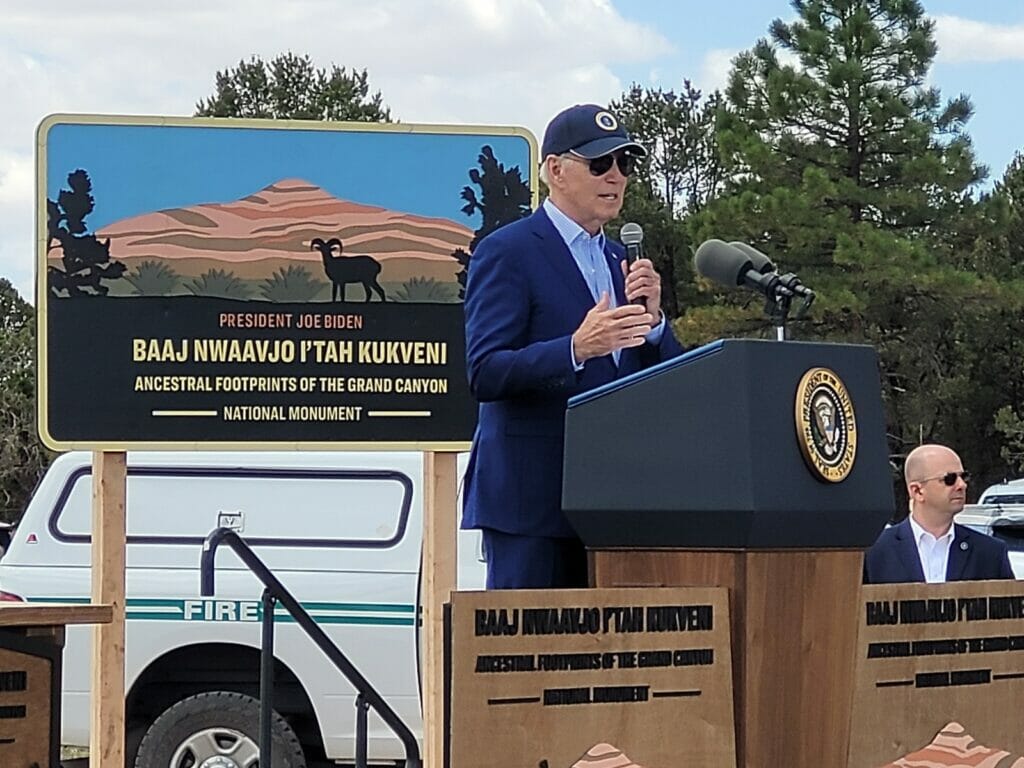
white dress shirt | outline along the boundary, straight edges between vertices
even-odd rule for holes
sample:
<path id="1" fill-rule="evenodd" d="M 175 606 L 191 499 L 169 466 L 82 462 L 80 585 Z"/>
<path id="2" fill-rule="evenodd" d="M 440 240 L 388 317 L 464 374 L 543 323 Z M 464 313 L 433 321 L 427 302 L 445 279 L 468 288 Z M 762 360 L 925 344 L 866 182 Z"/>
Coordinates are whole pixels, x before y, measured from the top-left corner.
<path id="1" fill-rule="evenodd" d="M 618 303 L 615 294 L 609 265 L 604 253 L 605 247 L 605 236 L 602 230 L 592 236 L 576 222 L 571 219 L 548 198 L 542 204 L 551 222 L 569 249 L 596 303 L 604 292 L 608 292 L 610 309 L 616 307 Z M 665 318 L 662 314 L 661 321 L 646 334 L 645 339 L 650 344 L 659 345 L 666 323 Z M 573 366 L 576 371 L 583 370 L 583 364 L 576 362 L 575 351 L 571 344 L 571 354 Z M 612 354 L 616 365 L 619 361 L 621 350 L 614 350 Z"/>
<path id="2" fill-rule="evenodd" d="M 936 537 L 921 527 L 911 514 L 909 518 L 926 582 L 931 583 L 945 583 L 950 549 L 954 538 L 954 528 L 952 524 L 947 532 L 940 537 Z"/>

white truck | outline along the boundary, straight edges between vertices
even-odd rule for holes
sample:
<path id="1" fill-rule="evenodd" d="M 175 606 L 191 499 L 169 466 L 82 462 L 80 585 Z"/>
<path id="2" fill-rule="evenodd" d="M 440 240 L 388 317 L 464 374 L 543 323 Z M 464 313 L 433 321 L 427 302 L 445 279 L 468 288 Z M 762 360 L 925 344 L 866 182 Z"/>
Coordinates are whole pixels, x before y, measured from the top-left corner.
<path id="1" fill-rule="evenodd" d="M 204 537 L 219 526 L 236 530 L 416 734 L 421 733 L 417 626 L 422 528 L 422 454 L 414 452 L 129 453 L 127 494 L 126 691 L 127 766 L 141 768 L 248 768 L 257 753 L 261 585 L 226 546 L 216 553 L 216 593 L 211 597 L 200 596 L 200 561 Z M 90 602 L 91 453 L 73 452 L 59 457 L 40 483 L 0 563 L 0 598 L 36 602 Z M 280 607 L 276 612 L 274 768 L 351 761 L 355 755 L 356 691 Z M 91 631 L 84 627 L 68 627 L 64 659 L 61 741 L 69 745 L 89 744 Z M 485 573 L 476 532 L 460 532 L 458 573 L 461 588 L 481 588 Z M 379 718 L 370 714 L 368 754 L 371 762 L 391 766 L 405 758 L 401 745 Z"/>

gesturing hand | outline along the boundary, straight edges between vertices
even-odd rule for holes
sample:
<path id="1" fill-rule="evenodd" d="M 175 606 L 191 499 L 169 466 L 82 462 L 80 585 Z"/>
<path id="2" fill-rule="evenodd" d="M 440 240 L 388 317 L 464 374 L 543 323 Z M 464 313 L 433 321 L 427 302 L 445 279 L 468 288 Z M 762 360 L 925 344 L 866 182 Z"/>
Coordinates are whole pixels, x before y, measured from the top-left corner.
<path id="1" fill-rule="evenodd" d="M 644 306 L 629 304 L 610 309 L 609 293 L 603 292 L 599 301 L 586 315 L 583 321 L 572 337 L 576 361 L 580 364 L 591 358 L 603 356 L 621 348 L 641 346 L 644 342 L 646 334 L 651 330 L 653 319 Z"/>

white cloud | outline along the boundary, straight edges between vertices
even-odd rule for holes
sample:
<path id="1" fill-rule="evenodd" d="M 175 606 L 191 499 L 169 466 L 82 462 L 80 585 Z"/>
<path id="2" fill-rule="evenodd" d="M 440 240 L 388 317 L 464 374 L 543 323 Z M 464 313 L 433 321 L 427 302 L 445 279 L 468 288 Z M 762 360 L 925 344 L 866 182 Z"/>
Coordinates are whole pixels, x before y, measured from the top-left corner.
<path id="1" fill-rule="evenodd" d="M 992 62 L 1024 60 L 1024 24 L 1010 25 L 1002 25 L 972 20 L 950 15 L 935 16 L 935 35 L 938 46 L 937 61 L 957 63 L 964 62 Z"/>
<path id="2" fill-rule="evenodd" d="M 606 102 L 621 94 L 622 84 L 614 72 L 616 65 L 652 61 L 673 48 L 663 35 L 653 28 L 624 19 L 608 0 L 436 0 L 425 2 L 345 0 L 180 0 L 168 4 L 140 3 L 135 0 L 95 0 L 86 6 L 75 0 L 3 0 L 4 21 L 0 29 L 0 93 L 4 94 L 5 117 L 0 123 L 0 272 L 28 296 L 32 276 L 35 128 L 45 115 L 56 112 L 190 115 L 198 101 L 214 91 L 214 74 L 256 54 L 266 60 L 286 51 L 310 55 L 318 66 L 336 65 L 369 71 L 371 85 L 401 121 L 523 125 L 539 136 L 548 119 L 567 104 L 587 101 Z"/>
<path id="3" fill-rule="evenodd" d="M 709 94 L 715 90 L 724 90 L 728 83 L 729 74 L 732 68 L 733 59 L 740 53 L 741 49 L 714 49 L 707 52 L 703 58 L 700 71 L 700 79 L 696 84 L 704 93 Z"/>
<path id="4" fill-rule="evenodd" d="M 31 152 L 17 154 L 0 150 L 0 276 L 5 277 L 12 282 L 24 298 L 34 302 L 32 294 L 35 232 L 34 205 L 34 192 L 35 170 Z"/>

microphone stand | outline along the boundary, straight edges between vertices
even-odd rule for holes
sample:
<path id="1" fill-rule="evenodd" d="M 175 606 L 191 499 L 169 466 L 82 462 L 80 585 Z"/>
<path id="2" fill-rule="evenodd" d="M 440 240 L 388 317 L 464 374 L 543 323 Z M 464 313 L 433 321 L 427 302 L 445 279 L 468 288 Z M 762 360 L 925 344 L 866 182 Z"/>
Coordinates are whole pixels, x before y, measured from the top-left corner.
<path id="1" fill-rule="evenodd" d="M 775 330 L 775 341 L 785 341 L 787 337 L 787 332 L 786 325 L 791 305 L 792 295 L 789 291 L 785 291 L 791 295 L 786 295 L 781 291 L 776 291 L 774 298 L 770 297 L 766 300 L 765 311 L 773 323 Z"/>
<path id="2" fill-rule="evenodd" d="M 764 310 L 771 320 L 775 328 L 775 341 L 783 341 L 787 340 L 787 330 L 786 326 L 795 292 L 788 287 L 796 281 L 796 276 L 792 274 L 787 274 L 780 277 L 773 285 L 767 297 Z M 802 301 L 795 314 L 793 319 L 802 319 L 807 313 L 815 298 L 814 292 L 803 288 L 804 292 Z"/>

